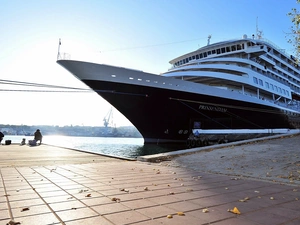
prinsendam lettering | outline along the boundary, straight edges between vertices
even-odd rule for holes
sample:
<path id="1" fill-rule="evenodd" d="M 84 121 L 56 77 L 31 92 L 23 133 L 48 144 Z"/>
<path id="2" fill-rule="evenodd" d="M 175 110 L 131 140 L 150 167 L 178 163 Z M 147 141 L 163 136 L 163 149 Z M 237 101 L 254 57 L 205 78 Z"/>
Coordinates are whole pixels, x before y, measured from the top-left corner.
<path id="1" fill-rule="evenodd" d="M 199 105 L 199 109 L 203 110 L 214 111 L 223 112 L 227 112 L 227 109 L 225 108 L 213 106 L 201 105 Z"/>

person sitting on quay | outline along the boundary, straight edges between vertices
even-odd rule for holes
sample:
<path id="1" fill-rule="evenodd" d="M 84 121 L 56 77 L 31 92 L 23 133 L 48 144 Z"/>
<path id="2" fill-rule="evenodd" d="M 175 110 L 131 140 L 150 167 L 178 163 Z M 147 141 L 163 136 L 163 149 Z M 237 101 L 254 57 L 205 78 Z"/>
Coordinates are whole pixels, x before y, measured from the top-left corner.
<path id="1" fill-rule="evenodd" d="M 37 144 L 37 141 L 40 141 L 39 145 L 41 145 L 42 141 L 42 135 L 39 129 L 38 128 L 34 134 L 34 139 L 36 142 Z"/>
<path id="2" fill-rule="evenodd" d="M 1 146 L 1 142 L 3 139 L 4 135 L 0 130 L 0 144 Z"/>
<path id="3" fill-rule="evenodd" d="M 26 140 L 27 139 L 23 138 L 20 144 L 22 146 L 26 144 Z"/>

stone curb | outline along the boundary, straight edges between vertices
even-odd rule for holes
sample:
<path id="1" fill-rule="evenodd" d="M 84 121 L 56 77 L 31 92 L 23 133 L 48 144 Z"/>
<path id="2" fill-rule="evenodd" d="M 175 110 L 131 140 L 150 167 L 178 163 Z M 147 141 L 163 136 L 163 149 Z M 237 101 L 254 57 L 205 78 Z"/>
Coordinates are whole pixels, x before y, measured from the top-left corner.
<path id="1" fill-rule="evenodd" d="M 180 157 L 178 156 L 193 154 L 201 152 L 206 152 L 211 151 L 217 149 L 233 146 L 237 146 L 251 143 L 256 142 L 258 142 L 280 138 L 292 136 L 300 134 L 300 130 L 293 130 L 286 134 L 273 135 L 271 136 L 252 139 L 228 143 L 209 146 L 193 148 L 191 149 L 186 149 L 175 151 L 165 153 L 153 154 L 154 155 L 141 156 L 137 157 L 138 162 L 139 161 L 146 162 L 155 162 L 166 161 L 170 160 L 175 157 Z"/>

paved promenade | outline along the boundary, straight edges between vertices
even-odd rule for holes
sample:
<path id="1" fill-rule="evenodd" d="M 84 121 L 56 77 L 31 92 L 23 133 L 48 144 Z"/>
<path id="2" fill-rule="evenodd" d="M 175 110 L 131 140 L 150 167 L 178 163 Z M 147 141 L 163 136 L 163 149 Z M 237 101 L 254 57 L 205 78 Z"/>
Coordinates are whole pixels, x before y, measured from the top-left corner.
<path id="1" fill-rule="evenodd" d="M 202 164 L 196 162 L 218 149 L 184 156 L 175 157 L 159 163 L 132 161 L 108 157 L 44 145 L 34 147 L 13 145 L 6 146 L 2 145 L 0 149 L 0 224 L 44 225 L 51 224 L 60 224 L 75 225 L 79 224 L 122 225 L 129 224 L 150 225 L 161 224 L 180 225 L 184 224 L 189 225 L 211 224 L 222 225 L 274 225 L 278 224 L 295 225 L 300 225 L 300 188 L 298 183 L 274 181 L 262 178 L 255 179 L 255 176 L 241 176 L 240 171 L 235 169 L 239 166 L 230 166 L 236 174 L 224 173 L 218 163 L 225 158 L 230 161 L 229 154 L 223 153 L 208 163 L 217 167 L 216 171 L 210 171 L 213 166 L 208 169 L 203 169 Z M 272 141 L 258 142 L 255 148 L 258 155 L 252 159 L 263 158 L 258 153 L 260 147 L 264 152 L 266 143 L 272 145 Z M 299 137 L 285 138 L 281 146 L 286 151 L 286 143 L 290 143 Z M 241 145 L 233 148 L 239 152 L 247 146 Z M 251 154 L 250 150 L 244 153 L 245 157 Z M 298 146 L 293 147 L 299 156 Z M 294 182 L 298 178 L 295 173 Z M 233 151 L 230 156 L 234 157 Z M 251 166 L 250 160 L 247 165 Z M 248 143 L 247 148 L 252 145 Z"/>

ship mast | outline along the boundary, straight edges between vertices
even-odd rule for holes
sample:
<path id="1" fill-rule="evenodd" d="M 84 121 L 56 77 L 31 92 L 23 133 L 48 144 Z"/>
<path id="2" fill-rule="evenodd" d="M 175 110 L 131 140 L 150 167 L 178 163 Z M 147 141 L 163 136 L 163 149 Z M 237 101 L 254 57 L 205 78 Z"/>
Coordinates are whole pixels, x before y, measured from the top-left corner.
<path id="1" fill-rule="evenodd" d="M 61 59 L 60 58 L 60 49 L 61 43 L 61 39 L 59 39 L 58 52 L 57 56 L 57 60 Z"/>

